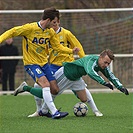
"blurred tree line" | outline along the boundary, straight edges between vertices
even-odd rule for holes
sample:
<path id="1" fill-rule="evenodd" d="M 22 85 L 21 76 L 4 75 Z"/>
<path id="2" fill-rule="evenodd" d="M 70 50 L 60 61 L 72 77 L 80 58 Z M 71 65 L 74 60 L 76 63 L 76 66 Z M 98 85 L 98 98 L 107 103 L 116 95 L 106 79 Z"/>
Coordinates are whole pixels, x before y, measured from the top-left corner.
<path id="1" fill-rule="evenodd" d="M 132 7 L 133 3 L 133 0 L 0 0 L 0 10 L 37 10 L 44 9 L 48 7 L 53 6 L 56 8 L 61 9 L 86 9 L 91 8 L 89 9 L 96 8 L 127 8 Z"/>

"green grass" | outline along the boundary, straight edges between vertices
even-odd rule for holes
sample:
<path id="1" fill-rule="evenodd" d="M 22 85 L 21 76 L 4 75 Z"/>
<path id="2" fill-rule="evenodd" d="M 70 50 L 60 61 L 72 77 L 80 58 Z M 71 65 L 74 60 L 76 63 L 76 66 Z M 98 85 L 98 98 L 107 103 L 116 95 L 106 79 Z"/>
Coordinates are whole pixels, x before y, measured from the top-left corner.
<path id="1" fill-rule="evenodd" d="M 115 93 L 107 94 L 109 93 L 102 94 L 98 93 L 100 94 L 93 94 L 93 97 L 99 109 L 104 115 L 103 117 L 95 117 L 90 108 L 88 113 L 86 117 L 78 117 L 74 116 L 73 111 L 73 105 L 79 101 L 74 95 L 70 94 L 63 94 L 59 96 L 55 99 L 55 101 L 57 108 L 58 108 L 62 107 L 62 111 L 68 111 L 69 115 L 66 117 L 62 119 L 58 120 L 54 120 L 50 118 L 43 117 L 31 118 L 27 118 L 27 116 L 35 111 L 35 105 L 33 96 L 29 95 L 20 95 L 16 97 L 15 97 L 11 95 L 0 96 L 0 133 L 133 133 L 133 115 L 132 117 L 133 109 L 133 93 L 128 96 L 127 96 L 121 93 Z"/>

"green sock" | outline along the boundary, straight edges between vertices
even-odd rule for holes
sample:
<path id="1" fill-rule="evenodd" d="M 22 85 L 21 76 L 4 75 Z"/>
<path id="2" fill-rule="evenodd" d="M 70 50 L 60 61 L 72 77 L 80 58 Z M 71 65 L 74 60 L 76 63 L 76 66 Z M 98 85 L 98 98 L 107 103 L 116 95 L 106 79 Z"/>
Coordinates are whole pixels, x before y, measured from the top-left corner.
<path id="1" fill-rule="evenodd" d="M 43 98 L 42 89 L 40 88 L 36 88 L 29 86 L 24 86 L 23 89 L 25 91 L 27 91 L 31 93 L 31 94 L 40 98 Z"/>
<path id="2" fill-rule="evenodd" d="M 26 91 L 31 92 L 29 91 L 33 88 L 30 86 L 25 86 L 24 85 L 23 90 Z"/>

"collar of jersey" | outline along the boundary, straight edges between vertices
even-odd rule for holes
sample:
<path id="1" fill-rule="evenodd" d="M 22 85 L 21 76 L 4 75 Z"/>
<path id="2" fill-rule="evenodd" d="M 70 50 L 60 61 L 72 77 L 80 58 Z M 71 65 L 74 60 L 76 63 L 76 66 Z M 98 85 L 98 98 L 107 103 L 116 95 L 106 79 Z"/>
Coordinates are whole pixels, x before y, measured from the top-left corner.
<path id="1" fill-rule="evenodd" d="M 61 28 L 60 26 L 56 32 L 57 35 L 60 31 L 61 33 Z"/>
<path id="2" fill-rule="evenodd" d="M 39 27 L 43 30 L 46 30 L 44 29 L 43 29 L 40 23 L 40 22 L 41 21 L 37 22 Z"/>

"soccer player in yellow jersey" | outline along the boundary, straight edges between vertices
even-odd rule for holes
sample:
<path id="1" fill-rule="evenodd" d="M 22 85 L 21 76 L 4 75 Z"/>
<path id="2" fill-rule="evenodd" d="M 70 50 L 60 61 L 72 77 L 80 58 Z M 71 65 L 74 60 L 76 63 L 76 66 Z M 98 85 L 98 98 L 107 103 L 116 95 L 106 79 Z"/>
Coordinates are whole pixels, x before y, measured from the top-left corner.
<path id="1" fill-rule="evenodd" d="M 52 28 L 56 31 L 58 40 L 60 41 L 60 45 L 63 45 L 64 47 L 74 49 L 72 48 L 77 47 L 81 50 L 78 53 L 79 57 L 81 58 L 85 56 L 85 54 L 83 48 L 81 44 L 73 34 L 68 30 L 62 27 L 60 27 L 60 19 L 56 17 L 54 21 L 53 22 Z M 71 62 L 75 60 L 74 55 L 72 54 L 65 53 L 61 53 L 55 50 L 51 47 L 51 44 L 49 44 L 49 63 L 51 68 L 54 73 L 61 67 L 63 62 Z"/>
<path id="2" fill-rule="evenodd" d="M 75 36 L 68 30 L 62 27 L 60 27 L 60 18 L 56 17 L 53 21 L 53 25 L 51 25 L 53 29 L 54 29 L 57 34 L 57 37 L 60 42 L 60 44 L 67 48 L 72 48 L 76 47 L 80 48 L 80 51 L 78 53 L 79 57 L 81 58 L 85 56 L 85 54 L 82 46 Z M 61 53 L 60 53 L 52 48 L 50 44 L 49 45 L 49 62 L 51 70 L 54 73 L 60 68 L 62 67 L 62 63 L 65 62 L 71 62 L 75 60 L 73 54 Z M 92 110 L 96 116 L 103 116 L 103 115 L 98 109 L 95 104 L 95 103 L 91 94 L 87 88 L 85 88 L 86 94 L 88 98 L 89 96 L 89 100 L 87 101 Z M 40 110 L 42 107 L 42 99 L 35 96 L 34 95 L 35 99 L 37 110 L 36 112 L 28 116 L 29 117 L 34 117 L 38 116 L 42 114 L 42 112 L 40 112 Z M 34 86 L 35 88 L 39 88 L 41 86 L 38 86 L 35 82 Z M 62 92 L 61 87 L 59 92 L 59 94 L 61 90 Z M 66 89 L 65 87 L 64 90 Z"/>
<path id="3" fill-rule="evenodd" d="M 0 37 L 0 43 L 9 38 L 19 36 L 23 37 L 22 41 L 23 53 L 23 58 L 24 66 L 26 71 L 34 80 L 36 82 L 42 87 L 43 91 L 43 98 L 52 114 L 52 118 L 61 118 L 66 116 L 69 114 L 66 112 L 59 112 L 56 108 L 54 103 L 53 102 L 50 91 L 50 87 L 51 87 L 51 91 L 53 94 L 57 94 L 59 90 L 55 79 L 50 70 L 48 63 L 47 55 L 46 50 L 47 44 L 49 41 L 52 47 L 52 48 L 59 52 L 68 53 L 66 54 L 71 54 L 74 52 L 78 52 L 79 48 L 70 49 L 70 48 L 63 47 L 60 43 L 55 32 L 51 27 L 50 29 L 50 25 L 53 25 L 53 22 L 55 18 L 59 16 L 59 11 L 54 8 L 49 8 L 44 10 L 41 20 L 38 22 L 29 23 L 21 26 L 17 26 L 3 33 Z M 48 112 L 44 115 L 48 116 L 51 114 Z"/>

